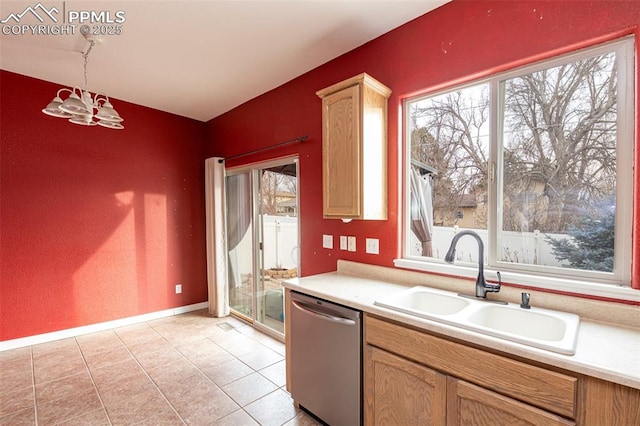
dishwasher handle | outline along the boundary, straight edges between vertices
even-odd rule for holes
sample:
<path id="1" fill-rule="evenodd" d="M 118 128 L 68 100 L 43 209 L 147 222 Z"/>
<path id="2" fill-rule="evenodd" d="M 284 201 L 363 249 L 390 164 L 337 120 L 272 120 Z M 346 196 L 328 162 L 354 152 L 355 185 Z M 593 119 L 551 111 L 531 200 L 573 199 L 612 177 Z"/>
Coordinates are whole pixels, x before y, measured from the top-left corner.
<path id="1" fill-rule="evenodd" d="M 291 301 L 292 305 L 297 309 L 307 314 L 326 320 L 336 323 L 347 325 L 355 325 L 356 321 L 346 318 L 336 316 L 325 313 L 319 312 L 308 307 L 295 301 Z"/>

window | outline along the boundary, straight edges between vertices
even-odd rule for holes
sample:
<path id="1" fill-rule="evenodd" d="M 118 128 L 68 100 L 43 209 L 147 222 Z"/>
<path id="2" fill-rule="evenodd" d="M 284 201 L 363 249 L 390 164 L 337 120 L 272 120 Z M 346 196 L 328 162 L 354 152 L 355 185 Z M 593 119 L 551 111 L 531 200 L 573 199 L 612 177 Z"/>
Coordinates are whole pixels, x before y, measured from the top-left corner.
<path id="1" fill-rule="evenodd" d="M 489 270 L 510 274 L 510 282 L 598 294 L 597 283 L 630 286 L 634 126 L 633 71 L 633 39 L 628 38 L 576 52 L 448 90 L 406 100 L 404 106 L 406 155 L 405 180 L 407 189 L 403 258 L 395 262 L 400 266 L 457 274 L 477 262 L 477 243 L 472 239 L 461 239 L 457 247 L 456 270 L 442 262 L 454 234 L 463 229 L 475 230 L 487 246 L 485 262 Z"/>

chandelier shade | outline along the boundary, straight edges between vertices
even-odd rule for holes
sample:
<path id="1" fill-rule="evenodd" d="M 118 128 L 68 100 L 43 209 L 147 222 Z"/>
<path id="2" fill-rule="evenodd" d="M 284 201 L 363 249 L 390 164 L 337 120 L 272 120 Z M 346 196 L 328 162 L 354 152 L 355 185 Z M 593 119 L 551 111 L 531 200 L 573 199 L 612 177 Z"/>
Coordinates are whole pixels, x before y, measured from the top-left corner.
<path id="1" fill-rule="evenodd" d="M 111 129 L 125 129 L 121 123 L 123 119 L 115 109 L 106 95 L 98 93 L 94 96 L 86 89 L 87 85 L 87 66 L 89 53 L 95 44 L 95 40 L 91 40 L 87 39 L 90 45 L 86 52 L 81 53 L 84 59 L 84 69 L 85 89 L 81 89 L 77 86 L 72 89 L 66 88 L 61 88 L 53 99 L 42 111 L 44 114 L 59 118 L 66 118 L 72 123 L 87 126 L 94 126 L 99 125 Z M 64 101 L 60 93 L 69 92 L 68 97 Z"/>
<path id="2" fill-rule="evenodd" d="M 98 125 L 109 128 L 114 129 L 122 129 L 124 128 L 121 124 L 117 122 L 113 122 L 102 120 L 101 120 L 97 122 Z"/>
<path id="3" fill-rule="evenodd" d="M 61 118 L 72 118 L 73 114 L 64 111 L 59 108 L 63 102 L 60 96 L 60 92 L 65 91 L 65 90 L 70 91 L 69 89 L 60 89 L 57 94 L 53 99 L 42 111 L 44 113 L 51 116 Z"/>
<path id="4" fill-rule="evenodd" d="M 96 117 L 100 120 L 108 122 L 114 122 L 118 123 L 123 121 L 123 120 L 114 108 L 107 98 L 102 105 L 102 106 L 98 108 L 98 113 L 97 111 Z"/>
<path id="5" fill-rule="evenodd" d="M 61 104 L 59 108 L 61 111 L 69 113 L 73 115 L 84 116 L 93 116 L 91 106 L 87 105 L 75 92 L 75 87 L 74 90 L 68 98 Z"/>

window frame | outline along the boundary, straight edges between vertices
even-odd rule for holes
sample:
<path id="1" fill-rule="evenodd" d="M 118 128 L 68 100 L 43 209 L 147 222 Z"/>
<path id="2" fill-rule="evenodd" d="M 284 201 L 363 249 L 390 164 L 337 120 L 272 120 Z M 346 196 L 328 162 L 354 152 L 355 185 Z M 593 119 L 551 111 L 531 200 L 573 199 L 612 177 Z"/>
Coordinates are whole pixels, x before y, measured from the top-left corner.
<path id="1" fill-rule="evenodd" d="M 404 152 L 401 177 L 403 190 L 402 205 L 401 258 L 394 260 L 394 265 L 398 267 L 464 277 L 476 277 L 478 265 L 467 262 L 446 263 L 442 260 L 410 254 L 410 191 L 411 151 L 410 147 L 411 121 L 409 105 L 424 99 L 483 84 L 489 84 L 490 112 L 489 162 L 490 174 L 497 177 L 491 180 L 487 193 L 488 197 L 487 239 L 485 272 L 488 279 L 496 279 L 496 271 L 500 271 L 505 282 L 529 287 L 610 298 L 640 301 L 640 291 L 631 288 L 632 264 L 633 198 L 635 133 L 635 47 L 632 35 L 531 63 L 482 78 L 444 87 L 402 100 L 402 148 Z M 615 263 L 613 273 L 572 269 L 564 271 L 560 268 L 547 267 L 543 269 L 535 265 L 515 264 L 498 260 L 498 236 L 500 223 L 498 201 L 502 187 L 502 172 L 495 172 L 502 160 L 501 156 L 503 151 L 501 142 L 502 110 L 500 98 L 504 93 L 504 82 L 512 78 L 593 56 L 615 52 L 618 69 L 616 171 Z"/>

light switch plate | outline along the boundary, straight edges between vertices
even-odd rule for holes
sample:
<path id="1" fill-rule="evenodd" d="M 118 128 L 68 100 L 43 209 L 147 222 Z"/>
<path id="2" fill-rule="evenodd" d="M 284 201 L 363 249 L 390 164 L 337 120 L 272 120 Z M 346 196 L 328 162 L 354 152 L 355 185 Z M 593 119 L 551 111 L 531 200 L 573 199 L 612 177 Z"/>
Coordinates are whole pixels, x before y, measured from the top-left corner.
<path id="1" fill-rule="evenodd" d="M 323 234 L 323 248 L 329 249 L 333 249 L 333 236 L 331 235 Z"/>
<path id="2" fill-rule="evenodd" d="M 347 250 L 348 247 L 347 242 L 347 236 L 340 236 L 340 250 Z"/>
<path id="3" fill-rule="evenodd" d="M 352 252 L 356 252 L 356 237 L 354 236 L 348 236 L 347 239 L 347 247 L 348 251 Z"/>
<path id="4" fill-rule="evenodd" d="M 366 253 L 371 254 L 379 254 L 379 239 L 367 238 L 366 241 Z"/>

